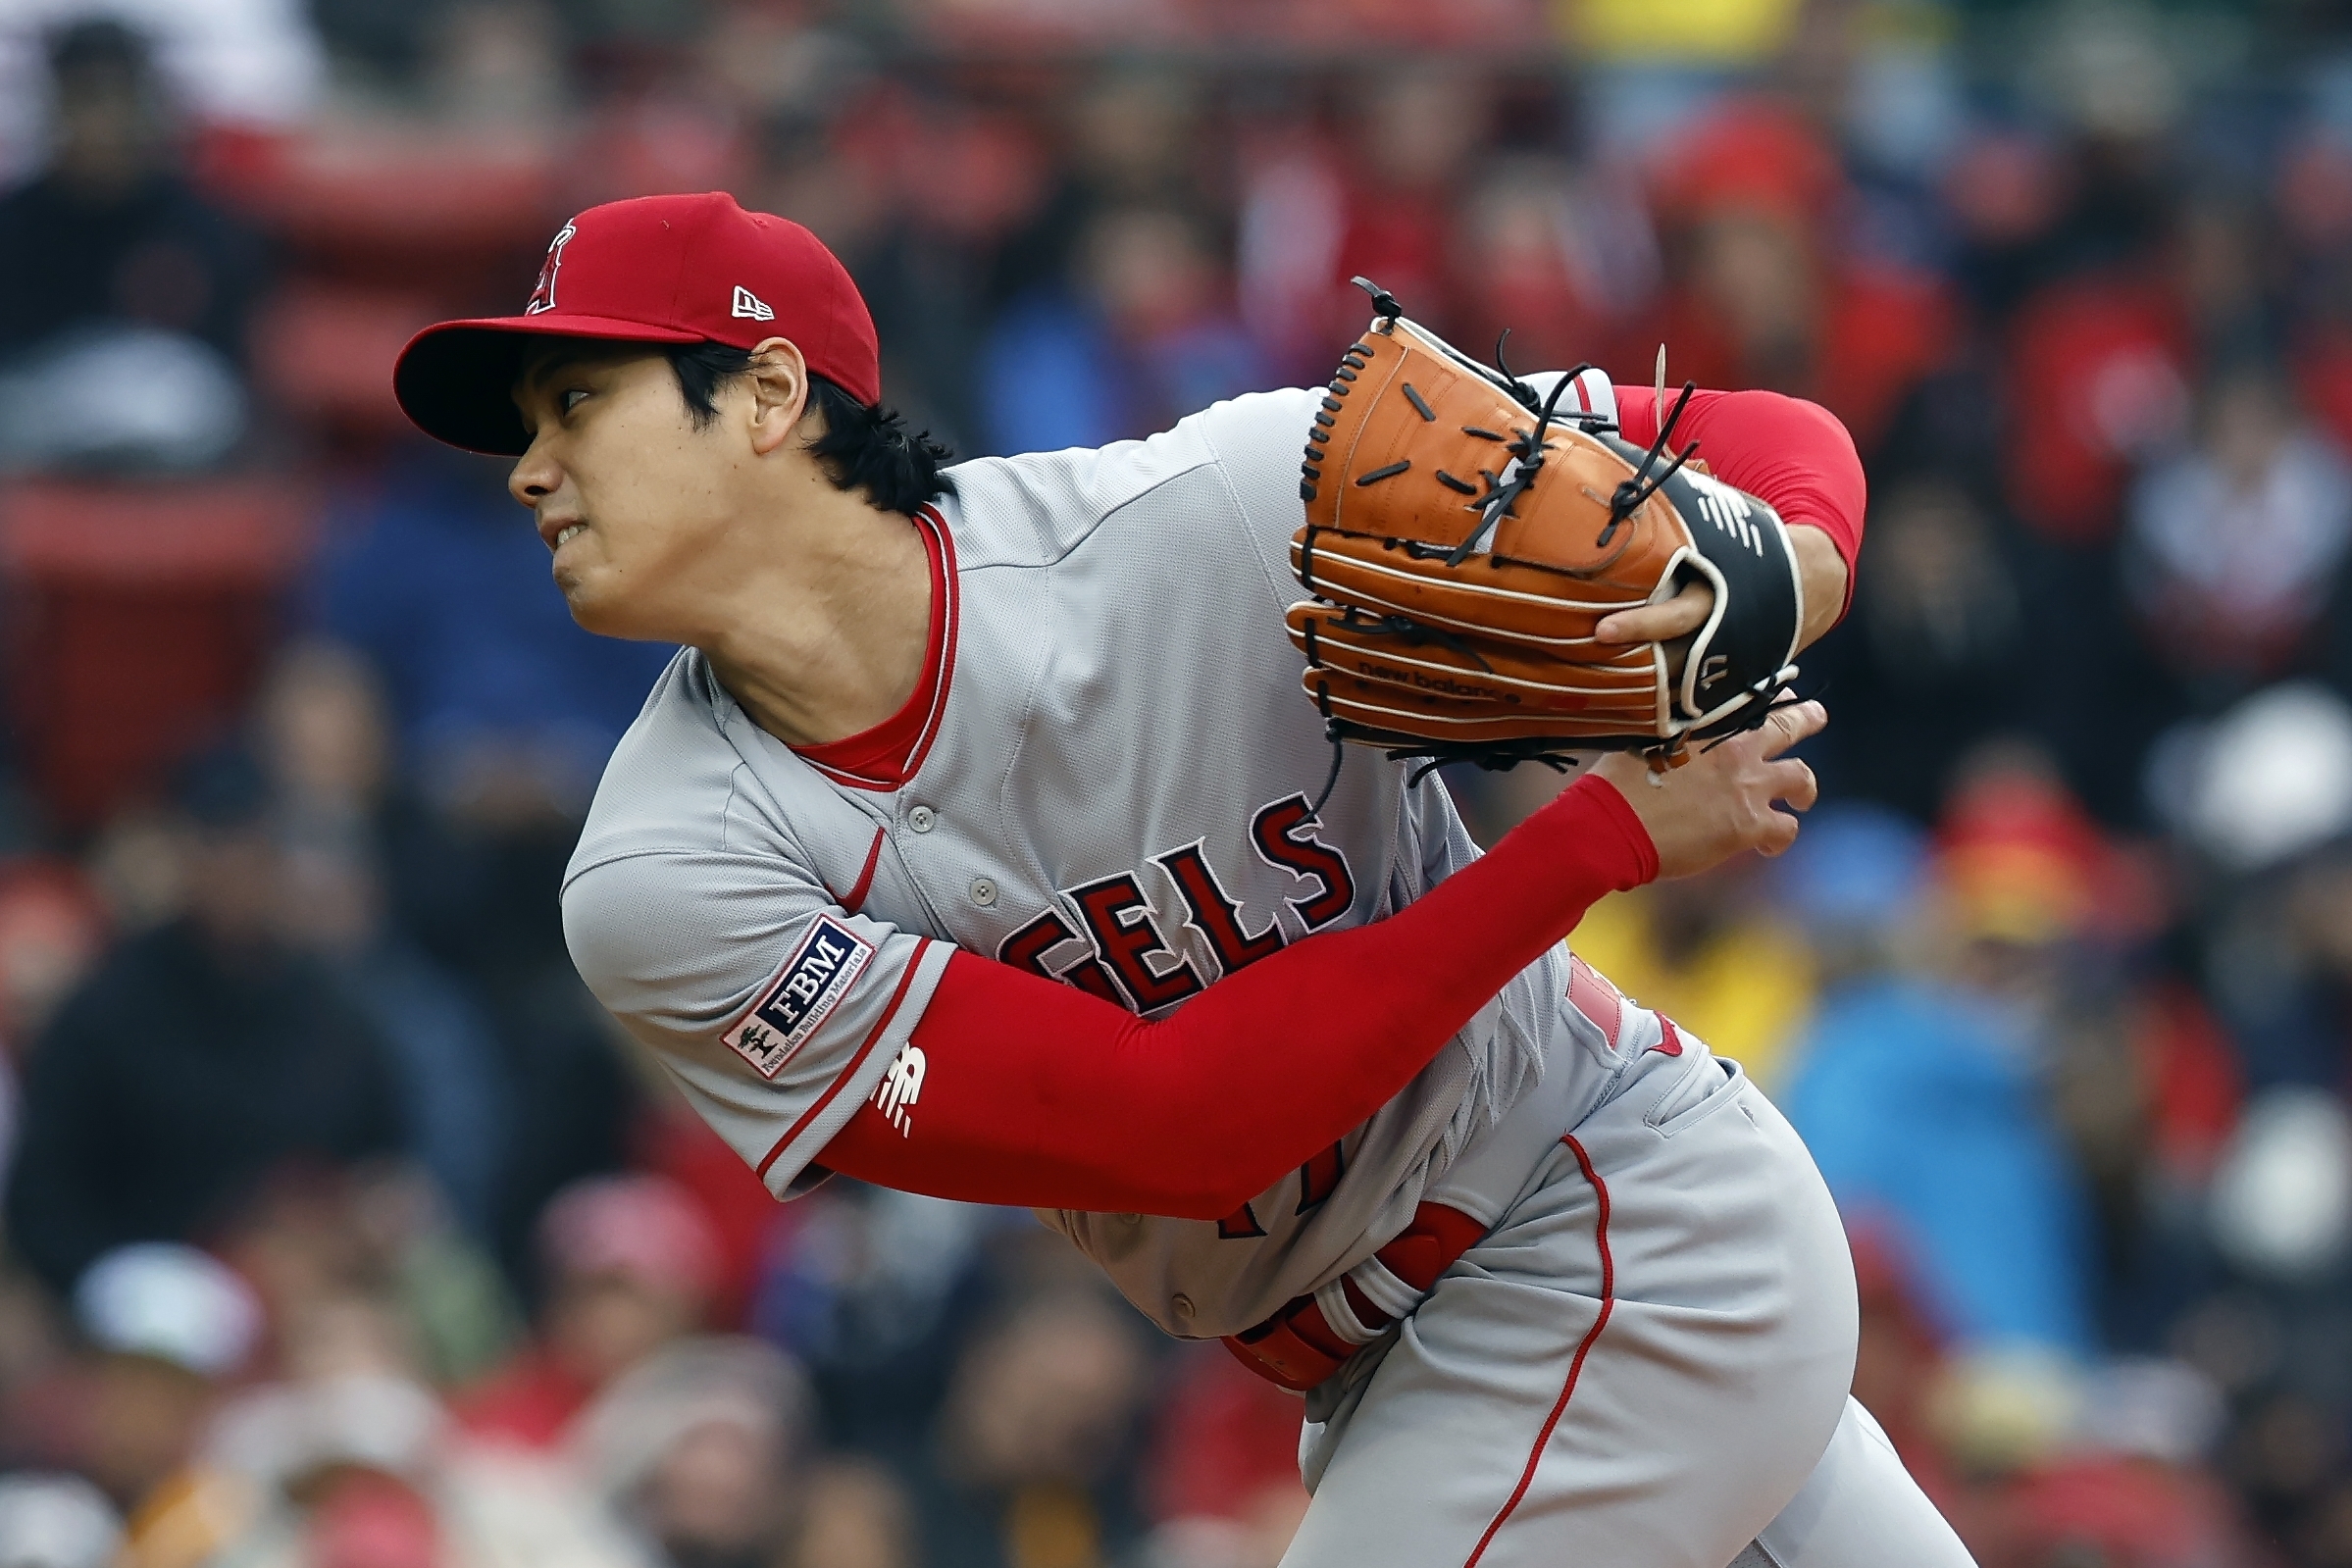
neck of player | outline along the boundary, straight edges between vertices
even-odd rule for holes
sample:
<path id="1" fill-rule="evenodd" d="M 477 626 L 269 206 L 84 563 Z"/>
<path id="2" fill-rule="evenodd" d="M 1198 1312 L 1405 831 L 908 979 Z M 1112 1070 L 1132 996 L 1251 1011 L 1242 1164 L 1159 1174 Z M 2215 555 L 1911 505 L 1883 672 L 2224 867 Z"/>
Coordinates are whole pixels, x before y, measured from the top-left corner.
<path id="1" fill-rule="evenodd" d="M 877 510 L 860 491 L 840 491 L 811 463 L 791 465 L 786 489 L 764 517 L 746 517 L 726 535 L 737 547 L 723 577 L 729 585 L 690 640 L 707 656 L 720 680 L 760 729 L 791 745 L 820 744 L 848 737 L 892 718 L 912 695 L 922 676 L 931 610 L 931 582 L 925 545 L 908 516 Z"/>

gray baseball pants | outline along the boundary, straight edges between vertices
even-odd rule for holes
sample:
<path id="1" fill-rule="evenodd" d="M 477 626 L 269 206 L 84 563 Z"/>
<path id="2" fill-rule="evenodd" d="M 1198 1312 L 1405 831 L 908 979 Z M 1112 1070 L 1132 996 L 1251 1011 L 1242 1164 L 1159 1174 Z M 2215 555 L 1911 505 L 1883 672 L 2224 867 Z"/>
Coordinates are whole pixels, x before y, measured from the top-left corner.
<path id="1" fill-rule="evenodd" d="M 1501 1221 L 1449 1271 L 1412 1314 L 1310 1395 L 1301 1465 L 1313 1498 L 1283 1568 L 1964 1568 L 1973 1562 L 1866 1412 L 1848 1396 L 1859 1326 L 1852 1264 L 1833 1201 L 1795 1131 L 1741 1071 L 1687 1036 L 1681 1057 L 1653 1051 L 1634 1061 L 1617 1095 L 1556 1141 L 1512 1190 L 1492 1170 L 1452 1172 L 1429 1196 Z"/>

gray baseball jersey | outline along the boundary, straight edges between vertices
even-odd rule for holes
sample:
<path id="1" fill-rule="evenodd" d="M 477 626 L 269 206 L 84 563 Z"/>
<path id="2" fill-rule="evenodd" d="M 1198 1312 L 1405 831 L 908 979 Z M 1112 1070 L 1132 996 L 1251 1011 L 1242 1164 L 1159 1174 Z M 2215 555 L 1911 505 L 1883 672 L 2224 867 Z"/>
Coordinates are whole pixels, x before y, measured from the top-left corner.
<path id="1" fill-rule="evenodd" d="M 1408 788 L 1401 766 L 1354 749 L 1320 814 L 1309 809 L 1333 760 L 1281 620 L 1301 594 L 1285 557 L 1302 516 L 1297 462 L 1318 394 L 1294 389 L 1223 402 L 1146 441 L 959 465 L 953 494 L 917 519 L 947 556 L 944 677 L 913 774 L 900 788 L 879 787 L 812 764 L 754 726 L 692 649 L 679 654 L 611 760 L 564 885 L 563 910 L 574 958 L 596 996 L 661 1060 L 704 1117 L 784 1196 L 866 1098 L 919 1137 L 925 1061 L 909 1037 L 953 945 L 1061 979 L 1149 1015 L 1174 1007 L 1224 974 L 1310 932 L 1373 921 L 1411 901 L 1478 853 L 1436 780 Z M 1160 1327 L 1188 1338 L 1233 1334 L 1357 1263 L 1405 1227 L 1426 1185 L 1546 1071 L 1571 1075 L 1562 1103 L 1591 1108 L 1617 1060 L 1568 1001 L 1568 958 L 1558 948 L 1518 976 L 1388 1105 L 1324 1155 L 1220 1223 L 1069 1212 L 1048 1215 Z M 1267 1080 L 1236 1092 L 1307 1093 L 1270 1062 Z M 1586 400 L 1611 396 L 1604 377 L 1581 382 Z"/>
<path id="2" fill-rule="evenodd" d="M 565 925 L 581 973 L 774 1192 L 789 1197 L 863 1101 L 920 1137 L 927 1062 L 910 1037 L 953 947 L 999 958 L 1151 1015 L 1307 933 L 1376 920 L 1410 902 L 1477 854 L 1442 787 L 1355 750 L 1321 813 L 1309 809 L 1331 760 L 1281 619 L 1296 597 L 1286 546 L 1302 516 L 1295 466 L 1317 394 L 1288 390 L 1224 402 L 1145 442 L 962 465 L 955 493 L 916 520 L 943 565 L 942 674 L 902 786 L 820 767 L 759 731 L 690 649 L 670 666 L 609 766 L 564 886 Z M 1852 1279 L 1834 1210 L 1801 1144 L 1752 1087 L 1556 949 L 1519 974 L 1371 1120 L 1221 1222 L 1066 1212 L 1048 1215 L 1161 1328 L 1189 1338 L 1237 1333 L 1311 1289 L 1341 1338 L 1374 1346 L 1309 1394 L 1302 1466 L 1316 1496 L 1285 1565 L 1592 1562 L 1689 1568 L 1969 1567 L 1967 1553 L 1845 1392 L 1854 1344 Z M 1426 1196 L 1476 1217 L 1490 1232 L 1422 1299 L 1372 1257 Z M 1346 1274 L 1399 1322 L 1380 1334 L 1357 1323 L 1337 1282 Z M 1274 1062 L 1236 1093 L 1313 1093 Z"/>

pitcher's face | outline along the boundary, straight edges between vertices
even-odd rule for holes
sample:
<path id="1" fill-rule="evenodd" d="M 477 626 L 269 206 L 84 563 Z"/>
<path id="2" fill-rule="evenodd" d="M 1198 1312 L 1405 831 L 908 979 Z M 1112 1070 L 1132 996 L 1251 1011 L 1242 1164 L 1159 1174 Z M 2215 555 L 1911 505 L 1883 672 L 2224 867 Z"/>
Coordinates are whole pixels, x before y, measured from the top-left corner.
<path id="1" fill-rule="evenodd" d="M 510 474 L 509 492 L 534 512 L 538 533 L 552 553 L 552 574 L 579 625 L 603 635 L 675 641 L 693 620 L 694 569 L 728 522 L 721 500 L 727 473 L 739 456 L 722 421 L 697 429 L 665 355 L 639 344 L 601 346 L 560 341 L 528 363 L 514 394 L 532 443 Z"/>

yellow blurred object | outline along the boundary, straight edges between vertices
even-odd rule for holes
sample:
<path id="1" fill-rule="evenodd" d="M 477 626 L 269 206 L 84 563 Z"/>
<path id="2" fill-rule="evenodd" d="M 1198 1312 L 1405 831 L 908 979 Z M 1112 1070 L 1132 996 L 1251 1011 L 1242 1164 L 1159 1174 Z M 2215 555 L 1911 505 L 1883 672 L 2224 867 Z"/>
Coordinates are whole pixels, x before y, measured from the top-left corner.
<path id="1" fill-rule="evenodd" d="M 1801 10 L 1800 0 L 1554 0 L 1555 25 L 1562 39 L 1581 52 L 1605 60 L 1732 65 L 1758 62 L 1775 53 L 1789 38 Z"/>
<path id="2" fill-rule="evenodd" d="M 1929 1419 L 1954 1458 L 1967 1469 L 1982 1474 L 2013 1474 L 2049 1457 L 2066 1443 L 2079 1421 L 2083 1398 L 2082 1375 L 2069 1358 L 2045 1346 L 2021 1343 L 1976 1349 L 1951 1360 L 1929 1396 Z"/>
<path id="3" fill-rule="evenodd" d="M 222 1548 L 244 1534 L 259 1512 L 261 1500 L 249 1483 L 221 1472 L 191 1467 L 166 1479 L 141 1502 L 128 1522 L 118 1568 L 194 1568 L 217 1557 Z"/>
<path id="4" fill-rule="evenodd" d="M 1939 877 L 1958 931 L 1966 936 L 2031 946 L 2062 940 L 2080 933 L 2092 914 L 2092 892 L 2083 867 L 2028 842 L 1992 842 L 1952 850 L 1943 857 Z"/>
<path id="5" fill-rule="evenodd" d="M 1101 1561 L 1099 1522 L 1092 1501 L 1084 1491 L 1067 1483 L 1038 1482 L 1018 1488 L 1008 1503 L 1004 1523 L 1005 1555 L 1014 1568 L 1098 1568 Z"/>
<path id="6" fill-rule="evenodd" d="M 1810 1012 L 1816 987 L 1813 952 L 1795 931 L 1777 922 L 1751 916 L 1728 924 L 1702 942 L 1686 963 L 1662 962 L 1654 931 L 1647 889 L 1604 900 L 1591 911 L 1570 938 L 1571 948 L 1638 1004 L 1663 1012 L 1721 1055 L 1738 1060 L 1761 1085 L 1770 1088 L 1793 1034 Z"/>

